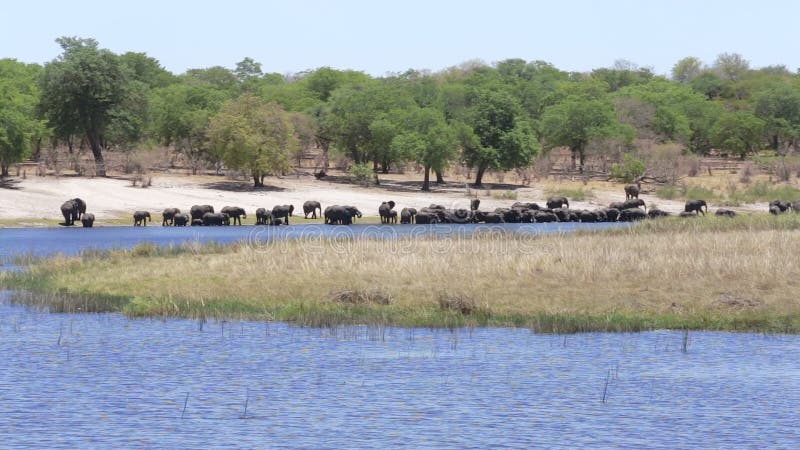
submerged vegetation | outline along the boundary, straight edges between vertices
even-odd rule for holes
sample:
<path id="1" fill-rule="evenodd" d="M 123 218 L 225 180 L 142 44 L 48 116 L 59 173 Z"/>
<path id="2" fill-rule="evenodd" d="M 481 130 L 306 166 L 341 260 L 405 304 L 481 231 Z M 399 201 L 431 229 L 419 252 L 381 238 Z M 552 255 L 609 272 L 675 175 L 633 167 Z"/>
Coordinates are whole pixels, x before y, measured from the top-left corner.
<path id="1" fill-rule="evenodd" d="M 429 238 L 382 240 L 363 238 L 312 238 L 228 245 L 200 244 L 166 247 L 143 244 L 130 250 L 96 251 L 79 256 L 27 260 L 27 271 L 0 274 L 0 286 L 34 293 L 18 300 L 60 311 L 119 311 L 130 316 L 187 317 L 203 320 L 207 317 L 286 321 L 309 326 L 360 324 L 434 327 L 485 326 L 529 327 L 537 332 L 634 331 L 662 328 L 800 333 L 800 304 L 794 295 L 800 283 L 800 214 L 776 217 L 757 215 L 736 218 L 672 219 L 646 222 L 627 229 L 538 236 L 490 233 L 469 238 Z"/>

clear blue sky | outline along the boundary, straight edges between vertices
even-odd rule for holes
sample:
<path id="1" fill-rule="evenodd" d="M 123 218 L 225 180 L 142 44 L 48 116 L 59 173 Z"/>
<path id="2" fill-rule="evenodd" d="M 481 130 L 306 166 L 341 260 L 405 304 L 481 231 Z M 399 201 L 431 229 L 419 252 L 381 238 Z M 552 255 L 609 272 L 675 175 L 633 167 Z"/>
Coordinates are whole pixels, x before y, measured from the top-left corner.
<path id="1" fill-rule="evenodd" d="M 61 52 L 54 39 L 64 35 L 96 38 L 102 46 L 116 52 L 139 51 L 157 58 L 170 72 L 181 73 L 187 69 L 220 65 L 231 68 L 246 55 L 262 63 L 265 72 L 291 73 L 323 66 L 361 70 L 378 76 L 411 68 L 438 70 L 476 58 L 490 63 L 512 57 L 550 62 L 562 70 L 582 71 L 611 66 L 618 58 L 653 68 L 656 73 L 667 74 L 674 63 L 684 56 L 696 56 L 708 64 L 721 52 L 741 53 L 755 67 L 781 63 L 794 72 L 800 65 L 797 34 L 800 1 L 653 0 L 445 1 L 428 0 L 372 1 L 299 0 L 265 1 L 76 0 L 30 1 L 6 1 L 0 8 L 0 56 L 41 63 L 51 60 Z"/>

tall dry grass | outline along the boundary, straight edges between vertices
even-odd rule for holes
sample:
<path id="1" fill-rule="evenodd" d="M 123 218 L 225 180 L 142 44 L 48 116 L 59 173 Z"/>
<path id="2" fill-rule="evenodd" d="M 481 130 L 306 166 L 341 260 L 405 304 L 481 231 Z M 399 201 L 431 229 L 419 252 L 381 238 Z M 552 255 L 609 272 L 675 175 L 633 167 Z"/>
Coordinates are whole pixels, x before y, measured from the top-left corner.
<path id="1" fill-rule="evenodd" d="M 466 325 L 531 326 L 542 331 L 633 330 L 660 327 L 800 331 L 800 302 L 796 293 L 800 283 L 800 231 L 793 229 L 760 229 L 749 227 L 722 232 L 691 223 L 610 232 L 527 237 L 498 234 L 472 238 L 375 240 L 371 239 L 309 239 L 180 251 L 123 251 L 81 258 L 61 258 L 35 263 L 26 274 L 6 275 L 0 284 L 46 291 L 130 299 L 122 309 L 132 315 L 224 316 L 295 321 L 312 325 L 360 322 L 404 325 L 437 326 Z M 468 305 L 449 308 L 449 304 Z"/>

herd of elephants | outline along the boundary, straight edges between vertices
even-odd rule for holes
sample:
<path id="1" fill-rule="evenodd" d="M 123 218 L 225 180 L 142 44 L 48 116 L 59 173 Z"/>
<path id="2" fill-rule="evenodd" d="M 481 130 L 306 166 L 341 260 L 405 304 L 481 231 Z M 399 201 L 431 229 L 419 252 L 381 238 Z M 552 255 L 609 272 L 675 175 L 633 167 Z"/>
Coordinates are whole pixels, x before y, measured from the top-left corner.
<path id="1" fill-rule="evenodd" d="M 629 222 L 671 216 L 669 212 L 654 208 L 647 210 L 644 200 L 639 199 L 640 185 L 627 185 L 625 189 L 626 201 L 611 203 L 608 207 L 591 210 L 570 210 L 568 198 L 561 196 L 551 197 L 546 202 L 546 208 L 534 203 L 517 202 L 509 207 L 497 208 L 492 211 L 480 211 L 480 199 L 472 199 L 470 209 L 450 209 L 434 204 L 420 209 L 404 208 L 397 214 L 394 201 L 383 202 L 377 209 L 382 223 L 418 224 L 515 223 L 581 222 L 593 223 L 600 222 Z M 162 226 L 211 226 L 240 225 L 247 215 L 243 207 L 225 206 L 217 213 L 212 205 L 193 205 L 187 214 L 176 208 L 167 208 L 162 213 Z M 362 212 L 354 206 L 329 206 L 323 211 L 319 201 L 307 201 L 302 205 L 305 218 L 317 219 L 317 211 L 327 225 L 351 225 L 356 218 L 362 218 Z M 84 227 L 93 227 L 95 215 L 86 212 L 87 203 L 78 197 L 64 202 L 61 207 L 65 225 L 70 226 L 80 221 Z M 289 225 L 289 219 L 294 213 L 294 205 L 277 205 L 271 209 L 259 208 L 255 211 L 255 225 Z M 695 217 L 709 210 L 705 200 L 690 200 L 685 203 L 684 211 L 680 213 L 679 217 Z M 769 213 L 776 215 L 791 210 L 800 213 L 800 201 L 786 202 L 776 200 L 769 203 Z M 146 226 L 148 221 L 152 221 L 150 212 L 137 210 L 133 215 L 133 226 Z M 736 211 L 720 208 L 714 213 L 719 216 L 735 217 Z"/>

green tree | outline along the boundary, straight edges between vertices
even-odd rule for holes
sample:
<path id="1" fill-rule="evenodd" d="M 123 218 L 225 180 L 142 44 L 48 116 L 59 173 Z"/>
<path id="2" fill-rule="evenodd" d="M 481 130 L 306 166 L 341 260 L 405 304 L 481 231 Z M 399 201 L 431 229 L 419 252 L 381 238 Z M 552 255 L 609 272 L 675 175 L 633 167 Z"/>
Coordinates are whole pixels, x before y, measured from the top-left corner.
<path id="1" fill-rule="evenodd" d="M 120 60 L 123 65 L 128 68 L 131 79 L 144 83 L 151 89 L 164 87 L 176 82 L 176 77 L 162 66 L 158 60 L 149 56 L 145 53 L 129 52 L 120 55 Z"/>
<path id="2" fill-rule="evenodd" d="M 201 166 L 203 161 L 208 159 L 206 133 L 211 117 L 218 112 L 222 104 L 227 98 L 227 93 L 208 85 L 202 85 L 178 83 L 153 91 L 151 104 L 155 136 L 166 145 L 173 145 L 175 149 L 183 154 L 189 163 L 194 175 Z"/>
<path id="3" fill-rule="evenodd" d="M 550 149 L 563 146 L 569 148 L 572 154 L 573 171 L 578 160 L 581 173 L 584 167 L 586 147 L 592 142 L 599 139 L 618 137 L 629 140 L 632 132 L 630 128 L 622 126 L 617 122 L 611 103 L 604 99 L 588 99 L 575 96 L 571 96 L 564 101 L 545 110 L 541 123 L 541 130 L 545 144 L 545 148 Z"/>
<path id="4" fill-rule="evenodd" d="M 412 107 L 397 114 L 396 132 L 391 141 L 390 146 L 399 157 L 414 161 L 424 167 L 423 191 L 430 191 L 430 176 L 431 170 L 441 173 L 457 155 L 458 145 L 456 130 L 446 122 L 443 111 L 432 107 L 423 108 Z"/>
<path id="5" fill-rule="evenodd" d="M 42 106 L 48 120 L 58 137 L 67 138 L 79 132 L 84 135 L 92 151 L 96 165 L 97 176 L 106 176 L 106 169 L 102 153 L 109 145 L 107 133 L 112 122 L 121 112 L 120 108 L 128 100 L 130 92 L 130 82 L 128 74 L 118 56 L 108 50 L 99 48 L 97 41 L 90 39 L 70 38 L 65 37 L 56 39 L 64 51 L 59 57 L 45 65 L 42 86 Z"/>
<path id="6" fill-rule="evenodd" d="M 464 129 L 459 132 L 464 160 L 469 167 L 476 169 L 475 185 L 480 186 L 487 169 L 508 170 L 529 165 L 532 159 L 540 150 L 532 124 L 525 118 L 518 100 L 508 92 L 493 85 L 487 85 L 474 89 L 467 117 L 467 123 L 471 129 L 467 133 Z"/>
<path id="7" fill-rule="evenodd" d="M 785 83 L 777 83 L 765 88 L 756 94 L 755 103 L 755 115 L 765 122 L 765 130 L 771 146 L 775 150 L 780 150 L 785 142 L 794 145 L 800 135 L 800 90 Z"/>
<path id="8" fill-rule="evenodd" d="M 735 53 L 723 53 L 718 55 L 713 65 L 714 69 L 721 78 L 731 81 L 739 81 L 746 75 L 749 70 L 749 62 L 739 54 Z"/>
<path id="9" fill-rule="evenodd" d="M 38 78 L 41 72 L 41 66 L 22 63 L 12 59 L 0 59 L 0 176 L 8 176 L 9 166 L 24 159 L 30 155 L 33 143 L 36 138 L 42 136 L 45 130 L 44 125 L 36 116 L 36 106 L 39 100 Z"/>
<path id="10" fill-rule="evenodd" d="M 295 153 L 299 145 L 292 124 L 291 118 L 278 104 L 266 102 L 260 98 L 251 94 L 245 94 L 237 98 L 226 102 L 221 109 L 210 121 L 208 135 L 212 145 L 229 168 L 250 172 L 256 187 L 263 186 L 264 177 L 269 174 L 282 173 L 289 170 L 289 162 L 291 155 Z"/>
<path id="11" fill-rule="evenodd" d="M 736 111 L 723 114 L 717 122 L 712 131 L 712 142 L 716 147 L 728 150 L 738 155 L 743 159 L 748 153 L 758 149 L 762 141 L 765 122 L 749 112 L 745 111 Z"/>
<path id="12" fill-rule="evenodd" d="M 225 67 L 217 66 L 200 69 L 190 69 L 182 77 L 191 82 L 207 84 L 219 89 L 233 92 L 237 88 L 239 80 L 235 74 Z"/>
<path id="13" fill-rule="evenodd" d="M 695 57 L 690 56 L 679 60 L 673 67 L 671 71 L 673 81 L 684 84 L 689 83 L 700 75 L 703 71 L 703 64 L 701 60 Z"/>
<path id="14" fill-rule="evenodd" d="M 240 82 L 244 82 L 249 79 L 254 78 L 259 78 L 263 75 L 261 63 L 257 62 L 252 57 L 245 57 L 243 60 L 237 63 L 234 72 L 239 81 Z"/>

